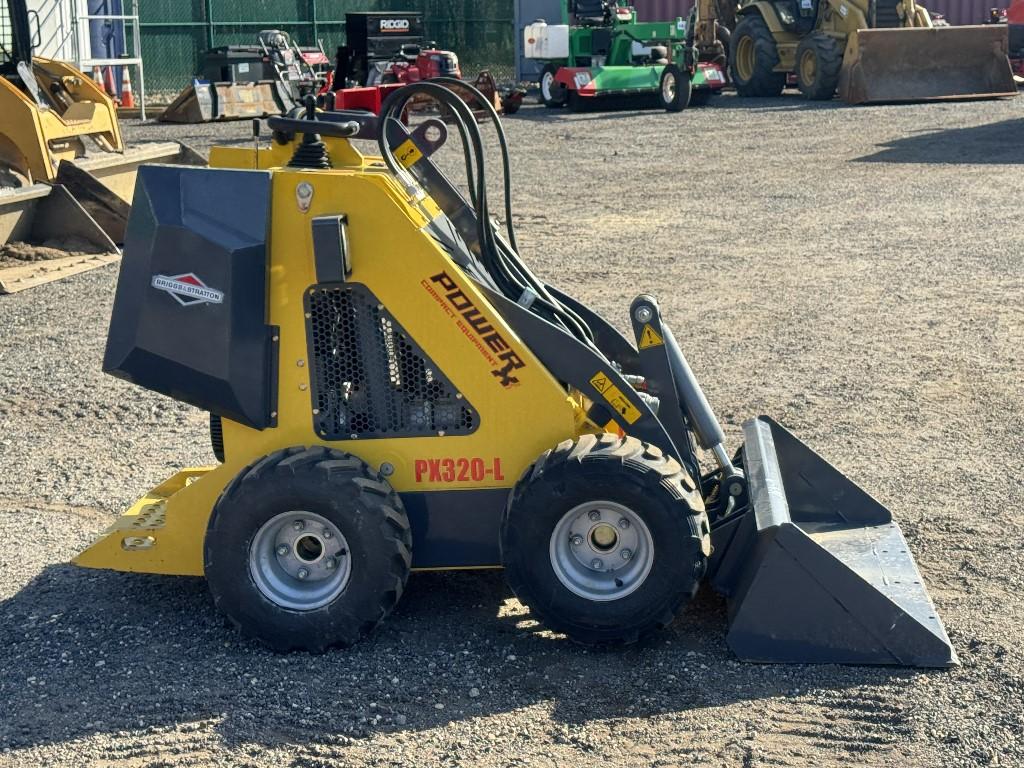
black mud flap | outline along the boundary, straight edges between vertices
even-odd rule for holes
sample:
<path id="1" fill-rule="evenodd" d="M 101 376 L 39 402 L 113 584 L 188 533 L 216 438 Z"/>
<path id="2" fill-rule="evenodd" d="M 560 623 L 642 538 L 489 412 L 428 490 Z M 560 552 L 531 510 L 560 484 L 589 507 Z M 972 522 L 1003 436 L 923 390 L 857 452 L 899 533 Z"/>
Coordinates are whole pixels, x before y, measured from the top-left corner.
<path id="1" fill-rule="evenodd" d="M 765 416 L 744 423 L 743 465 L 748 479 L 750 504 L 746 510 L 724 519 L 712 532 L 715 551 L 710 564 L 711 583 L 728 597 L 730 626 L 727 641 L 736 655 L 746 661 L 796 663 L 880 664 L 920 667 L 947 667 L 959 664 L 901 531 L 889 511 L 784 428 Z"/>

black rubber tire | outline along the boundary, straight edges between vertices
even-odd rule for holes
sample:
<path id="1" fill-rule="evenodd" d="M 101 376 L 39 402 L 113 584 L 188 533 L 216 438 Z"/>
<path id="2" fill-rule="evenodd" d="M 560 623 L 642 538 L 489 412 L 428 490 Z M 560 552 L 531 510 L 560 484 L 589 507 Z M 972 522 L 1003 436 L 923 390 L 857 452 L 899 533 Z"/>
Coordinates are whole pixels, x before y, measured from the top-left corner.
<path id="1" fill-rule="evenodd" d="M 560 84 L 556 83 L 552 83 L 553 87 L 549 88 L 549 94 L 550 98 L 546 97 L 544 91 L 544 81 L 547 74 L 553 77 L 560 67 L 554 64 L 549 63 L 543 68 L 538 81 L 538 85 L 540 92 L 541 100 L 545 107 L 550 108 L 559 108 L 565 106 L 568 101 L 568 94 L 566 89 Z"/>
<path id="2" fill-rule="evenodd" d="M 531 608 L 533 616 L 552 629 L 586 645 L 629 645 L 668 625 L 694 595 L 705 572 L 710 549 L 709 526 L 700 495 L 690 477 L 675 460 L 665 456 L 658 448 L 629 437 L 604 434 L 582 436 L 577 442 L 566 441 L 541 456 L 528 468 L 513 490 L 501 522 L 501 553 L 508 583 L 520 601 Z M 634 592 L 613 601 L 593 601 L 572 592 L 559 580 L 550 561 L 549 546 L 553 531 L 566 512 L 590 500 L 615 501 L 637 513 L 649 528 L 654 545 L 654 558 L 650 573 Z"/>
<path id="3" fill-rule="evenodd" d="M 334 646 L 350 646 L 371 632 L 394 608 L 404 589 L 410 571 L 412 540 L 408 519 L 398 495 L 382 477 L 361 460 L 348 454 L 318 446 L 309 448 L 299 446 L 275 452 L 246 467 L 223 491 L 211 514 L 204 545 L 205 573 L 215 604 L 245 636 L 253 638 L 278 651 L 301 650 L 320 652 Z M 347 540 L 352 563 L 351 575 L 343 592 L 329 604 L 311 611 L 290 611 L 268 600 L 256 587 L 249 570 L 250 543 L 261 526 L 280 512 L 302 510 L 322 515 L 335 524 Z"/>
<path id="4" fill-rule="evenodd" d="M 775 41 L 764 19 L 757 13 L 751 13 L 743 16 L 730 37 L 729 74 L 739 96 L 748 97 L 769 97 L 781 95 L 786 83 L 786 73 L 772 71 L 779 63 L 779 57 Z M 737 54 L 744 50 L 748 39 L 753 48 L 753 66 L 748 78 L 744 79 L 738 75 L 736 62 Z"/>
<path id="5" fill-rule="evenodd" d="M 701 107 L 707 105 L 713 93 L 711 89 L 704 88 L 706 89 L 692 89 L 689 101 L 689 107 Z"/>
<path id="6" fill-rule="evenodd" d="M 659 81 L 658 94 L 659 105 L 668 112 L 679 112 L 685 109 L 690 103 L 692 85 L 689 74 L 685 72 L 678 66 L 674 64 L 669 64 L 664 67 Z M 668 77 L 675 77 L 675 95 L 670 99 L 666 98 L 665 91 L 665 82 Z"/>
<path id="7" fill-rule="evenodd" d="M 593 102 L 593 97 L 581 97 L 576 90 L 568 89 L 566 102 L 569 110 L 574 113 L 579 113 L 587 111 Z"/>
<path id="8" fill-rule="evenodd" d="M 800 41 L 796 53 L 796 76 L 798 88 L 806 99 L 817 101 L 832 100 L 838 85 L 843 56 L 843 51 L 836 39 L 822 32 L 814 32 Z M 805 81 L 802 63 L 804 56 L 813 56 L 815 60 L 814 77 L 809 81 Z"/>

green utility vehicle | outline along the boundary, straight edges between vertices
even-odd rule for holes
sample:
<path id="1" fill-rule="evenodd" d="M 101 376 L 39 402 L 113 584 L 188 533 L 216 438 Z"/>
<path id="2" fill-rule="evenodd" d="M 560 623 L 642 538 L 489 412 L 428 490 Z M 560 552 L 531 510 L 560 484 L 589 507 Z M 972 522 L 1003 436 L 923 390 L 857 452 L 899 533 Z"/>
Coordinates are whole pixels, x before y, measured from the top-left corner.
<path id="1" fill-rule="evenodd" d="M 543 103 L 552 108 L 568 105 L 573 110 L 581 109 L 603 97 L 655 95 L 663 109 L 675 111 L 706 102 L 710 95 L 720 90 L 727 80 L 721 63 L 699 61 L 693 43 L 686 40 L 687 22 L 680 16 L 673 21 L 638 22 L 635 10 L 620 0 L 562 0 L 562 24 L 551 24 L 538 20 L 524 28 L 524 53 L 526 58 L 546 61 L 538 82 Z"/>

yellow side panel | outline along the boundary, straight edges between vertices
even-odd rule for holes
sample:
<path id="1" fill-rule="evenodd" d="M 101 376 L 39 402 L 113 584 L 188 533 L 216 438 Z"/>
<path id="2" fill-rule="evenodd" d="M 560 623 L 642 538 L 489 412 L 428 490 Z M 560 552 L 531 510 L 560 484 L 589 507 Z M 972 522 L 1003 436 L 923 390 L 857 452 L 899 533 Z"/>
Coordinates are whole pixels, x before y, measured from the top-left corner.
<path id="1" fill-rule="evenodd" d="M 280 328 L 277 427 L 260 431 L 224 420 L 225 464 L 193 476 L 187 486 L 180 473 L 138 502 L 107 537 L 75 560 L 78 564 L 124 570 L 199 575 L 203 574 L 203 540 L 210 513 L 222 489 L 242 468 L 263 456 L 289 446 L 323 444 L 352 453 L 377 468 L 386 463 L 394 469 L 388 480 L 399 491 L 512 487 L 524 469 L 545 450 L 578 433 L 578 405 L 499 316 L 477 288 L 423 229 L 430 207 L 408 199 L 388 174 L 358 170 L 309 171 L 275 170 L 273 177 L 268 322 Z M 346 215 L 353 270 L 348 282 L 365 284 L 479 415 L 478 428 L 469 435 L 323 441 L 315 432 L 304 299 L 316 286 L 311 225 L 314 216 Z M 455 309 L 469 301 L 502 339 L 490 347 Z M 163 503 L 160 529 L 136 525 L 140 511 L 156 502 Z M 242 162 L 242 151 L 216 153 L 214 159 L 230 164 Z M 153 537 L 138 548 L 123 548 L 127 529 L 133 537 Z M 297 191 L 302 183 L 312 186 L 312 198 Z M 510 377 L 494 375 L 511 361 Z"/>

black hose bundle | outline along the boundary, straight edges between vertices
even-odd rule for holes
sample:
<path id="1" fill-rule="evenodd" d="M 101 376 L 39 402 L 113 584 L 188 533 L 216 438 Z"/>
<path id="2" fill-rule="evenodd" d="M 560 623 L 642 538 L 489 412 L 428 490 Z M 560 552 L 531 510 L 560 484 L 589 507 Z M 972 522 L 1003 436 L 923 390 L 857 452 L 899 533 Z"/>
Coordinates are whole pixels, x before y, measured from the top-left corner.
<path id="1" fill-rule="evenodd" d="M 386 138 L 387 119 L 398 119 L 410 101 L 420 94 L 427 95 L 447 111 L 460 136 L 471 203 L 475 210 L 482 263 L 501 293 L 511 301 L 529 305 L 532 311 L 562 328 L 587 345 L 593 346 L 593 333 L 584 320 L 554 297 L 541 280 L 535 276 L 519 255 L 512 217 L 510 167 L 507 140 L 498 114 L 488 99 L 475 88 L 463 81 L 452 78 L 437 78 L 432 80 L 409 84 L 389 95 L 382 104 L 377 137 L 381 155 L 392 173 L 403 179 L 407 173 L 395 158 Z M 504 207 L 507 240 L 491 220 L 487 189 L 487 173 L 482 136 L 473 111 L 455 89 L 470 94 L 489 117 L 496 130 L 501 152 L 503 179 Z"/>

